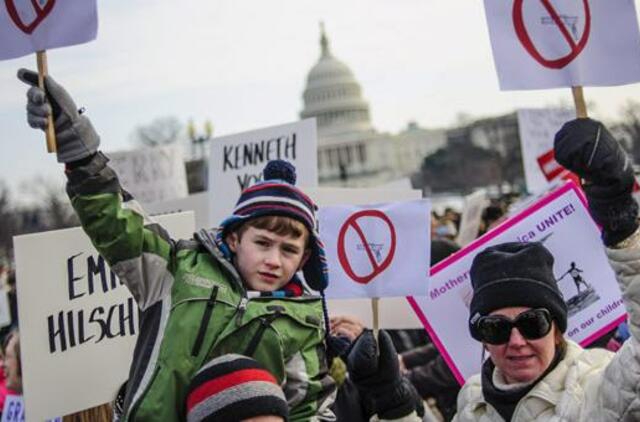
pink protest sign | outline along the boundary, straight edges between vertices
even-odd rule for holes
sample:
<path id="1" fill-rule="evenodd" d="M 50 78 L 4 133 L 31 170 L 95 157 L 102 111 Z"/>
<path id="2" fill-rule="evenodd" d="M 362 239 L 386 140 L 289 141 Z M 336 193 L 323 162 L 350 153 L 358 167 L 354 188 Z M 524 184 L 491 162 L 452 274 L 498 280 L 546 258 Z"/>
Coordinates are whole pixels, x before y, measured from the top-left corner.
<path id="1" fill-rule="evenodd" d="M 469 309 L 472 293 L 469 271 L 474 257 L 488 246 L 510 241 L 540 241 L 553 253 L 555 261 L 553 270 L 556 280 L 568 306 L 569 318 L 566 337 L 584 346 L 589 344 L 620 323 L 626 315 L 618 285 L 613 272 L 608 263 L 598 228 L 589 215 L 582 193 L 574 183 L 568 182 L 455 254 L 432 268 L 427 296 L 407 298 L 460 383 L 480 371 L 482 362 L 482 345 L 471 337 L 468 329 Z"/>

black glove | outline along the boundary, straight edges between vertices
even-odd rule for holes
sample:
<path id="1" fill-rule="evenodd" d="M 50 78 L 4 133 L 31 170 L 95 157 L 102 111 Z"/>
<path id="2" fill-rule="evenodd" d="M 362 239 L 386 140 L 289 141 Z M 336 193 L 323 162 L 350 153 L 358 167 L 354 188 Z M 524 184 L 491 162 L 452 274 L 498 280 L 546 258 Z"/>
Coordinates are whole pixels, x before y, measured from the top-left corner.
<path id="1" fill-rule="evenodd" d="M 57 150 L 57 160 L 62 163 L 69 163 L 78 161 L 91 156 L 96 153 L 100 142 L 99 138 L 89 119 L 85 116 L 80 114 L 74 102 L 65 89 L 49 76 L 45 76 L 46 96 L 44 91 L 38 87 L 38 73 L 25 69 L 19 69 L 18 74 L 19 79 L 31 86 L 27 93 L 27 119 L 30 126 L 34 128 L 46 129 L 48 116 L 53 115 L 56 136 Z"/>
<path id="2" fill-rule="evenodd" d="M 391 339 L 385 331 L 379 331 L 379 351 L 371 330 L 366 330 L 358 338 L 352 347 L 347 357 L 347 367 L 350 378 L 355 384 L 363 398 L 370 400 L 374 411 L 380 419 L 397 419 L 408 415 L 415 411 L 419 414 L 424 414 L 422 401 L 409 381 L 400 374 L 398 356 Z"/>
<path id="3" fill-rule="evenodd" d="M 555 136 L 554 147 L 556 160 L 569 170 L 575 173 L 584 180 L 583 188 L 587 196 L 592 217 L 603 227 L 602 239 L 607 246 L 612 246 L 627 238 L 637 229 L 638 205 L 631 195 L 635 179 L 631 161 L 626 153 L 601 122 L 590 119 L 581 118 L 566 122 Z"/>

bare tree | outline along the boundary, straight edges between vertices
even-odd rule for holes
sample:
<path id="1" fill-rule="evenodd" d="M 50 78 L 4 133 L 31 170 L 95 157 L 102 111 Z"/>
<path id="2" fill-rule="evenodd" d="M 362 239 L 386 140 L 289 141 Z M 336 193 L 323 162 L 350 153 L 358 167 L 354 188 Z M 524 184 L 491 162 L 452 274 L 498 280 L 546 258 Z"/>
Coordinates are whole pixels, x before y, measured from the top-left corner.
<path id="1" fill-rule="evenodd" d="M 633 100 L 628 100 L 621 110 L 622 119 L 612 126 L 612 130 L 626 143 L 629 148 L 635 163 L 640 163 L 640 102 Z"/>
<path id="2" fill-rule="evenodd" d="M 133 139 L 135 143 L 144 146 L 152 147 L 170 144 L 179 140 L 179 137 L 183 127 L 178 118 L 174 116 L 167 116 L 154 119 L 151 123 L 137 127 L 133 135 Z"/>

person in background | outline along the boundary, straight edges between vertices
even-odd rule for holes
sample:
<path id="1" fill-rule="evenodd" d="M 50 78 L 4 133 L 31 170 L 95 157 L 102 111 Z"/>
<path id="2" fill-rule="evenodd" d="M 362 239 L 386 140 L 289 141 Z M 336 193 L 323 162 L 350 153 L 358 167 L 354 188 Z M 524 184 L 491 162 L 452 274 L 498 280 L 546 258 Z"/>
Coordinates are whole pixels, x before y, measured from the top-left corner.
<path id="1" fill-rule="evenodd" d="M 20 395 L 22 394 L 22 373 L 20 353 L 20 346 L 19 331 L 15 328 L 7 337 L 4 349 L 5 353 L 3 363 L 3 368 L 5 376 L 6 387 L 9 394 Z"/>

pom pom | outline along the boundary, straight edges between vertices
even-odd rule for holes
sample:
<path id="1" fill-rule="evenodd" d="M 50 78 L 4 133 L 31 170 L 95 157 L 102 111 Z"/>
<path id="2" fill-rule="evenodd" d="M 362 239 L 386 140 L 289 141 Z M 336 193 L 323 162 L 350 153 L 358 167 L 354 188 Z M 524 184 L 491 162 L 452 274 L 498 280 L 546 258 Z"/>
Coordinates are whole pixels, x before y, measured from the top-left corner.
<path id="1" fill-rule="evenodd" d="M 292 163 L 282 160 L 272 160 L 268 162 L 263 171 L 263 176 L 264 180 L 272 180 L 277 179 L 282 180 L 294 186 L 296 182 L 296 170 Z"/>

